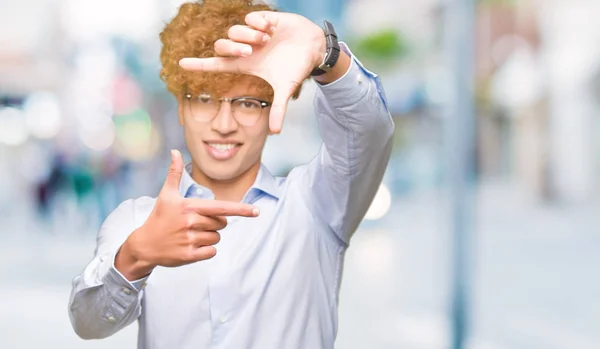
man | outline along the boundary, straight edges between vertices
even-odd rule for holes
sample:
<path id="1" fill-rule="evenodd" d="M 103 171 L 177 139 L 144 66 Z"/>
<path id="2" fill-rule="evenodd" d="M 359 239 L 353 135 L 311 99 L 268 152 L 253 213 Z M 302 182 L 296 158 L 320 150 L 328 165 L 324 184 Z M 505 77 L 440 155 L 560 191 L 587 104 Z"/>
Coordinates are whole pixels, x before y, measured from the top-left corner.
<path id="1" fill-rule="evenodd" d="M 270 7 L 239 0 L 206 0 L 202 3 L 186 3 L 161 34 L 162 78 L 179 102 L 179 118 L 192 159 L 185 167 L 179 151 L 173 151 L 169 173 L 157 198 L 144 197 L 125 201 L 107 217 L 100 230 L 94 259 L 74 281 L 68 312 L 77 335 L 86 339 L 108 337 L 137 320 L 139 324 L 139 348 L 226 348 L 230 349 L 247 348 L 332 348 L 337 330 L 337 305 L 344 255 L 352 236 L 377 191 L 390 156 L 393 125 L 378 78 L 363 67 L 342 42 L 340 52 L 330 28 L 325 29 L 296 14 L 274 12 Z M 312 75 L 318 86 L 315 98 L 315 111 L 323 140 L 322 148 L 311 163 L 294 168 L 286 178 L 274 178 L 260 160 L 267 135 L 280 132 L 288 99 L 297 97 L 303 80 Z"/>

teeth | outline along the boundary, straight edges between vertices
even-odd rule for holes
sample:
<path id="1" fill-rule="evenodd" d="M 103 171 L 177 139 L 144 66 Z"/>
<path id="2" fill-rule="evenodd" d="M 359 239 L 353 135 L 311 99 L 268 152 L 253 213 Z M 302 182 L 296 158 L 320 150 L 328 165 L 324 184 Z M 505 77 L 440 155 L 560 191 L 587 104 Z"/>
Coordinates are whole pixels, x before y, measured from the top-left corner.
<path id="1" fill-rule="evenodd" d="M 236 144 L 218 144 L 210 143 L 209 146 L 217 150 L 222 151 L 226 151 L 234 148 L 235 146 L 236 148 Z"/>

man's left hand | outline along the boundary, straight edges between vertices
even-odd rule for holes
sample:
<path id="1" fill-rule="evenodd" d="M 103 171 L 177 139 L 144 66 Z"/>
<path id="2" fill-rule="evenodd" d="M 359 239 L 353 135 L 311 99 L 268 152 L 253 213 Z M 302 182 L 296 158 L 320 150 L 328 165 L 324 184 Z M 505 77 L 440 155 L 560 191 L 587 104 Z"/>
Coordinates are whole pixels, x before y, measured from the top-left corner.
<path id="1" fill-rule="evenodd" d="M 325 54 L 326 44 L 324 33 L 321 28 L 306 18 L 296 14 L 265 11 L 249 13 L 245 19 L 246 25 L 236 25 L 230 28 L 228 32 L 229 39 L 221 39 L 216 41 L 214 45 L 216 54 L 220 57 L 202 58 L 183 58 L 180 62 L 180 66 L 186 70 L 195 71 L 236 73 L 252 75 L 262 78 L 271 85 L 274 91 L 274 98 L 269 117 L 269 125 L 271 133 L 280 133 L 288 101 L 299 86 L 322 61 Z"/>

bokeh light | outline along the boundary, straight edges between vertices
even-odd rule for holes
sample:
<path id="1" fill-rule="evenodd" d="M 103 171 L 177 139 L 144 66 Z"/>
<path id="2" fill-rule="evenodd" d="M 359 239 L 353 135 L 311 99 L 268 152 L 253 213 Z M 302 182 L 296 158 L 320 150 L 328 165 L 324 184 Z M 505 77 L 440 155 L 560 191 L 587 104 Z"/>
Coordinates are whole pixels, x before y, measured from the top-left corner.
<path id="1" fill-rule="evenodd" d="M 59 100 L 54 94 L 46 92 L 38 92 L 30 95 L 26 100 L 23 107 L 24 114 L 26 123 L 30 133 L 34 136 L 41 139 L 50 139 L 56 136 L 60 131 L 63 123 Z"/>
<path id="2" fill-rule="evenodd" d="M 80 138 L 84 145 L 93 150 L 98 151 L 102 151 L 106 150 L 112 146 L 115 140 L 116 136 L 115 126 L 113 122 L 108 122 L 103 128 L 90 130 L 84 127 L 80 127 Z"/>
<path id="3" fill-rule="evenodd" d="M 115 120 L 117 139 L 116 150 L 118 154 L 128 159 L 136 161 L 147 159 L 154 155 L 158 152 L 160 143 L 160 138 L 156 128 L 152 127 L 152 123 L 150 117 L 146 111 L 140 108 L 135 110 L 128 114 L 115 116 Z"/>
<path id="4" fill-rule="evenodd" d="M 389 210 L 391 205 L 392 199 L 390 191 L 385 184 L 381 184 L 372 202 L 370 207 L 365 216 L 365 220 L 376 220 L 384 217 Z"/>
<path id="5" fill-rule="evenodd" d="M 22 110 L 12 107 L 5 107 L 0 109 L 0 143 L 11 146 L 17 146 L 22 144 L 27 141 L 29 134 Z"/>

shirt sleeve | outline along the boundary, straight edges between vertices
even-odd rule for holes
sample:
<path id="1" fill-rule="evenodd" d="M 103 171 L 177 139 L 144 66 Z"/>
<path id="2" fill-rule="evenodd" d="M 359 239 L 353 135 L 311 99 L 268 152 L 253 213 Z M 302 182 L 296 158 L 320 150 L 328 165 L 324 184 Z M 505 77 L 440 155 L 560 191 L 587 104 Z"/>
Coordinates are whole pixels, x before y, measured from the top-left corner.
<path id="1" fill-rule="evenodd" d="M 341 49 L 351 56 L 351 65 L 345 75 L 330 84 L 318 85 L 314 103 L 317 122 L 323 143 L 318 154 L 307 166 L 309 182 L 309 197 L 315 209 L 315 213 L 327 224 L 335 239 L 343 244 L 348 245 L 351 237 L 366 213 L 380 185 L 391 155 L 394 126 L 379 77 L 365 68 L 344 43 L 340 43 Z"/>
<path id="2" fill-rule="evenodd" d="M 85 268 L 82 273 L 73 279 L 69 305 L 69 315 L 71 323 L 76 333 L 83 339 L 96 339 L 108 337 L 129 325 L 137 319 L 141 313 L 141 301 L 146 278 L 130 282 L 114 267 L 114 261 L 117 251 L 130 234 L 136 229 L 134 200 L 127 200 L 120 204 L 104 221 L 97 236 L 97 244 L 93 259 Z"/>

